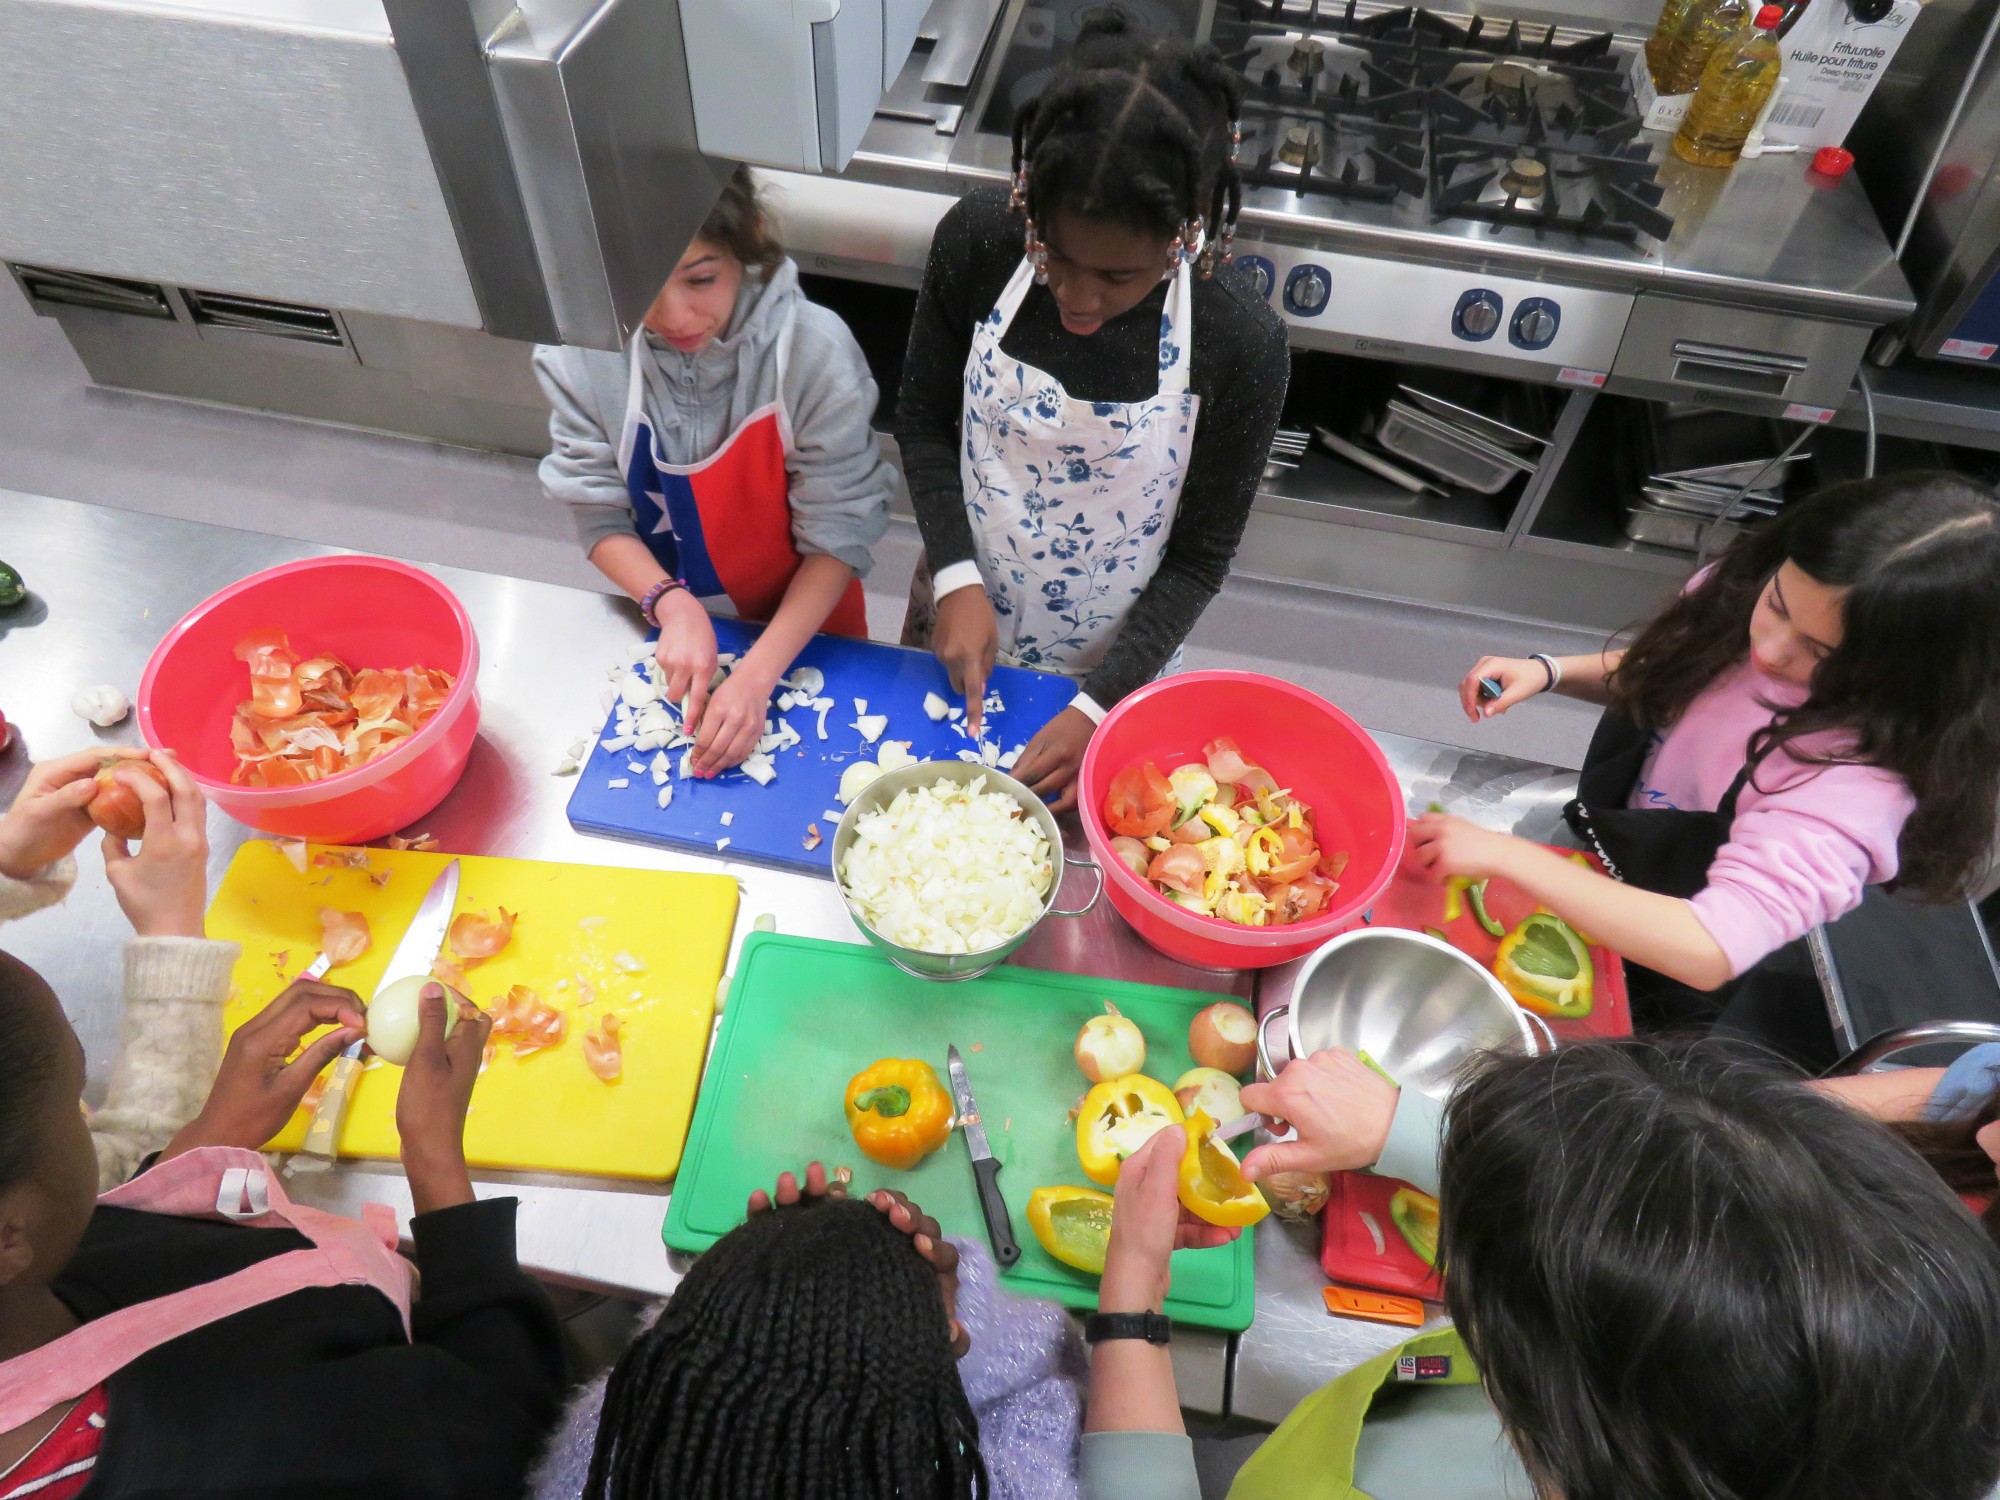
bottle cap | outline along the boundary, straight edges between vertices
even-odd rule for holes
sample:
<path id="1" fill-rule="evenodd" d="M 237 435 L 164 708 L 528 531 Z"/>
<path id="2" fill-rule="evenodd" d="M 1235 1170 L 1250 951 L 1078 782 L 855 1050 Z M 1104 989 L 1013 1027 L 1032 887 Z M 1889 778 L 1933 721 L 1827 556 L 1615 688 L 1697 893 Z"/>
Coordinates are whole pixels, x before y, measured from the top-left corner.
<path id="1" fill-rule="evenodd" d="M 1754 22 L 1755 28 L 1765 30 L 1775 30 L 1781 25 L 1785 11 L 1782 6 L 1774 4 L 1766 4 L 1757 12 Z"/>
<path id="2" fill-rule="evenodd" d="M 1844 174 L 1853 166 L 1855 159 L 1854 154 L 1839 146 L 1830 145 L 1820 148 L 1815 154 L 1812 161 L 1812 169 L 1823 176 L 1838 177 Z"/>

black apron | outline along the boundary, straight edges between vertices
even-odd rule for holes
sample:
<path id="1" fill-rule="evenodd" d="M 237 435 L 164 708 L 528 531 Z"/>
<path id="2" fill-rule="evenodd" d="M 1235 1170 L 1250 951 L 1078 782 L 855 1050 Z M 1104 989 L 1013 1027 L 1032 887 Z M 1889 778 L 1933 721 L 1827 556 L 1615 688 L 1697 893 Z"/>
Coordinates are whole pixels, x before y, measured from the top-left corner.
<path id="1" fill-rule="evenodd" d="M 1614 704 L 1600 717 L 1579 776 L 1577 796 L 1563 814 L 1583 845 L 1599 854 L 1612 877 L 1646 890 L 1685 900 L 1707 886 L 1709 871 L 1729 835 L 1740 794 L 1756 767 L 1747 761 L 1713 812 L 1627 806 L 1652 744 L 1652 734 Z M 1817 1072 L 1835 1061 L 1835 1044 L 1806 941 L 1800 939 L 1776 951 L 1724 986 L 1706 992 L 1627 960 L 1626 975 L 1635 1029 L 1645 1033 L 1710 1029 L 1756 1041 Z"/>

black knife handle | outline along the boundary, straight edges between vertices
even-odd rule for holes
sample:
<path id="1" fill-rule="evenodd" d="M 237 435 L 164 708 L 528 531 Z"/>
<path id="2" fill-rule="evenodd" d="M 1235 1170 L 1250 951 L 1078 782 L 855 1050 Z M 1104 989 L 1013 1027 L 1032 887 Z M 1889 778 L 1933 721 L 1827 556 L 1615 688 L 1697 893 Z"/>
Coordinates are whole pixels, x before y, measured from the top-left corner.
<path id="1" fill-rule="evenodd" d="M 1020 1258 L 1020 1249 L 1015 1240 L 1008 1211 L 998 1186 L 999 1161 L 989 1158 L 974 1163 L 974 1173 L 991 1248 L 996 1262 L 1003 1269 L 1013 1266 Z"/>

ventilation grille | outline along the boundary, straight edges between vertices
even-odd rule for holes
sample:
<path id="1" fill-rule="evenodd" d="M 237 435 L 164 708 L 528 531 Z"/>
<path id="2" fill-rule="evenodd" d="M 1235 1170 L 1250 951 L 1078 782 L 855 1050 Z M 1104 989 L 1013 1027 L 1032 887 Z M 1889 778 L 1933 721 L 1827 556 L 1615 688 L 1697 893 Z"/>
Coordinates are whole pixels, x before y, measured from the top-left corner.
<path id="1" fill-rule="evenodd" d="M 195 324 L 341 348 L 346 342 L 336 316 L 328 309 L 232 294 L 184 289 L 182 293 Z"/>
<path id="2" fill-rule="evenodd" d="M 9 268 L 32 303 L 84 308 L 171 321 L 176 316 L 163 286 L 157 284 L 35 266 L 14 264 Z"/>

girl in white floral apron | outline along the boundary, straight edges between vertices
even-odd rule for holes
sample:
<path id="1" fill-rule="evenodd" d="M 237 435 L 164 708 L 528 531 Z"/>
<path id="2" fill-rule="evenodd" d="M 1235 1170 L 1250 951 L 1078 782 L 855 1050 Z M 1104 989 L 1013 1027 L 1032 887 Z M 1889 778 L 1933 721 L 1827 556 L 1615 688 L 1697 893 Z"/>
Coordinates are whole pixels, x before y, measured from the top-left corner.
<path id="1" fill-rule="evenodd" d="M 918 577 L 904 641 L 933 648 L 976 722 L 994 661 L 1061 673 L 1079 682 L 1073 703 L 1029 740 L 1014 771 L 1059 809 L 1070 805 L 1083 750 L 1095 725 L 1118 698 L 1178 665 L 1184 638 L 1224 580 L 1268 453 L 1290 369 L 1284 331 L 1248 279 L 1226 269 L 1239 191 L 1234 155 L 1241 81 L 1211 48 L 1141 33 L 1114 12 L 1081 24 L 1060 73 L 1016 121 L 1014 192 L 1007 203 L 973 194 L 946 214 L 937 231 L 907 357 L 896 426 L 929 566 Z"/>

